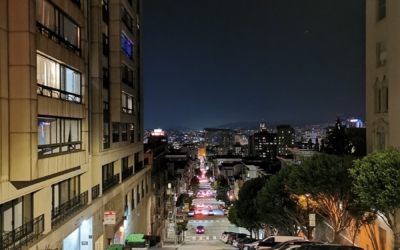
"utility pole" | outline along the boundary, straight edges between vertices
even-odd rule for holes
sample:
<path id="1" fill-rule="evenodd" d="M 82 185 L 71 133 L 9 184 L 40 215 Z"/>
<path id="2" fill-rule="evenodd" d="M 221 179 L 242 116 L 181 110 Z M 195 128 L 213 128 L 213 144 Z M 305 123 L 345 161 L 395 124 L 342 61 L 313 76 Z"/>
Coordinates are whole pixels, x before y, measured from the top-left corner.
<path id="1" fill-rule="evenodd" d="M 307 237 L 309 241 L 311 238 L 311 234 L 310 219 L 309 220 L 310 215 L 309 204 L 309 200 L 308 200 L 310 196 L 310 194 L 306 194 L 305 197 L 306 197 L 307 211 L 308 222 L 307 227 Z"/>

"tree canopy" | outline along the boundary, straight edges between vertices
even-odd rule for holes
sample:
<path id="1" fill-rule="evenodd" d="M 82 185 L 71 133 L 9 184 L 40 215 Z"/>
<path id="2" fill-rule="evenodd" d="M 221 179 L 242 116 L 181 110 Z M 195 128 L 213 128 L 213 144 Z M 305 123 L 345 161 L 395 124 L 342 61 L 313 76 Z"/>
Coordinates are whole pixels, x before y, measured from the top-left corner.
<path id="1" fill-rule="evenodd" d="M 262 189 L 266 182 L 266 179 L 260 177 L 258 178 L 252 179 L 244 183 L 244 184 L 240 190 L 238 196 L 238 200 L 234 202 L 234 207 L 236 206 L 238 220 L 235 222 L 239 222 L 240 226 L 246 228 L 250 231 L 255 228 L 260 228 L 259 220 L 260 222 L 260 216 L 254 203 L 255 197 L 256 199 L 258 192 Z"/>
<path id="2" fill-rule="evenodd" d="M 357 195 L 359 203 L 370 211 L 375 211 L 377 214 L 382 213 L 386 217 L 389 227 L 392 229 L 395 236 L 395 244 L 394 249 L 400 249 L 400 229 L 397 224 L 398 214 L 396 211 L 400 206 L 400 196 L 398 195 L 400 192 L 400 151 L 394 148 L 389 148 L 385 150 L 374 152 L 361 159 L 354 161 L 354 167 L 350 170 L 350 174 L 354 179 L 353 191 Z"/>
<path id="3" fill-rule="evenodd" d="M 287 183 L 292 167 L 282 168 L 276 175 L 272 175 L 258 194 L 255 200 L 255 205 L 261 220 L 265 225 L 269 225 L 281 232 L 288 235 L 294 235 L 298 233 L 297 230 L 298 227 L 303 228 L 307 219 L 305 209 L 299 206 L 297 198 L 291 194 L 287 185 Z"/>
<path id="4" fill-rule="evenodd" d="M 333 242 L 337 241 L 337 237 L 340 233 L 348 228 L 353 218 L 347 209 L 354 197 L 351 191 L 353 180 L 348 171 L 352 166 L 354 158 L 349 156 L 340 156 L 324 154 L 317 154 L 305 160 L 298 166 L 292 169 L 288 181 L 289 186 L 292 193 L 298 195 L 303 195 L 308 194 L 312 197 L 311 200 L 317 203 L 318 208 L 315 212 L 322 217 L 329 221 L 332 228 L 332 233 L 331 238 Z"/>

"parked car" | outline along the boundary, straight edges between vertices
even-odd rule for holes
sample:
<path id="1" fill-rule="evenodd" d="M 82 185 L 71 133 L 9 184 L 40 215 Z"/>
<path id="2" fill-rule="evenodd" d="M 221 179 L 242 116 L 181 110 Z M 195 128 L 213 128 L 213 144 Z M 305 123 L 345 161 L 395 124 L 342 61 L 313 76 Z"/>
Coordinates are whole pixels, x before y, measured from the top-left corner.
<path id="1" fill-rule="evenodd" d="M 229 244 L 233 244 L 233 242 L 240 238 L 244 238 L 249 236 L 248 235 L 243 233 L 234 233 L 232 234 L 228 237 L 228 241 L 225 243 Z"/>
<path id="2" fill-rule="evenodd" d="M 196 229 L 196 234 L 204 234 L 205 231 L 204 226 L 197 226 Z"/>
<path id="3" fill-rule="evenodd" d="M 193 217 L 195 214 L 195 210 L 194 209 L 190 209 L 188 213 L 188 217 Z"/>
<path id="4" fill-rule="evenodd" d="M 208 211 L 208 215 L 214 215 L 214 211 L 211 209 L 209 210 Z"/>
<path id="5" fill-rule="evenodd" d="M 224 215 L 228 215 L 229 210 L 228 209 L 224 209 L 223 211 Z"/>
<path id="6" fill-rule="evenodd" d="M 202 214 L 202 210 L 200 209 L 196 209 L 195 211 L 195 215 L 199 215 L 200 214 L 201 215 Z"/>
<path id="7" fill-rule="evenodd" d="M 250 244 L 256 242 L 260 241 L 259 240 L 251 238 L 241 238 L 243 239 L 238 239 L 237 242 L 237 246 L 239 249 L 240 250 L 244 250 L 245 243 L 246 244 Z"/>
<path id="8" fill-rule="evenodd" d="M 225 231 L 223 232 L 222 233 L 220 237 L 220 240 L 225 241 L 223 239 L 227 237 L 230 233 L 234 233 L 232 232 Z"/>
<path id="9" fill-rule="evenodd" d="M 270 236 L 266 238 L 265 238 L 258 243 L 257 245 L 252 247 L 251 249 L 262 250 L 268 250 L 272 248 L 274 246 L 280 243 L 292 240 L 302 240 L 303 238 L 299 236 Z"/>
<path id="10" fill-rule="evenodd" d="M 283 242 L 276 245 L 271 248 L 273 250 L 285 250 L 289 247 L 294 245 L 299 247 L 302 245 L 319 244 L 324 244 L 324 242 L 317 241 L 299 240 L 291 240 L 289 241 Z"/>
<path id="11" fill-rule="evenodd" d="M 363 248 L 352 246 L 344 246 L 333 244 L 312 244 L 308 245 L 303 245 L 299 248 L 295 250 L 364 250 Z"/>

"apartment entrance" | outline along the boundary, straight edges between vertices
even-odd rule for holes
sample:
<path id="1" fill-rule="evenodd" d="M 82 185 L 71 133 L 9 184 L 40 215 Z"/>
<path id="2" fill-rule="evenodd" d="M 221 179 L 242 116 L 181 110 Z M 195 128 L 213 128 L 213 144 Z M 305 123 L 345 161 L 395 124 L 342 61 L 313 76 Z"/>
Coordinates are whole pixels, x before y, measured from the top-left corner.
<path id="1" fill-rule="evenodd" d="M 63 249 L 68 249 L 87 250 L 91 250 L 93 249 L 92 234 L 92 218 L 90 218 L 90 219 L 82 221 L 80 227 L 78 228 L 69 235 L 63 240 Z"/>

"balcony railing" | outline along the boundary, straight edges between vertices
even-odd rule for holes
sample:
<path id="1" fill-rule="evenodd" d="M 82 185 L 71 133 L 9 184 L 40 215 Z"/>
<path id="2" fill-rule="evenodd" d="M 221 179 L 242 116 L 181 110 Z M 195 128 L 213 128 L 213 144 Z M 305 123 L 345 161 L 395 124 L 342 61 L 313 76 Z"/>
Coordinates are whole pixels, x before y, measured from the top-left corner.
<path id="1" fill-rule="evenodd" d="M 123 170 L 122 171 L 122 180 L 126 180 L 128 178 L 133 175 L 133 166 L 130 167 Z"/>
<path id="2" fill-rule="evenodd" d="M 88 191 L 85 191 L 85 192 L 62 204 L 52 209 L 52 226 L 55 226 L 72 215 L 79 211 L 87 205 L 88 201 Z"/>
<path id="3" fill-rule="evenodd" d="M 0 235 L 0 250 L 20 250 L 23 246 L 27 246 L 28 242 L 32 242 L 36 238 L 42 234 L 44 230 L 44 215 L 40 215 L 40 216 L 24 224 L 17 228 L 12 231 L 3 233 L 3 235 Z"/>
<path id="4" fill-rule="evenodd" d="M 82 142 L 77 142 L 59 143 L 55 144 L 45 145 L 38 145 L 38 157 L 40 158 L 44 158 L 48 156 L 52 156 L 65 153 L 67 152 L 80 151 L 82 150 Z"/>
<path id="5" fill-rule="evenodd" d="M 124 107 L 122 107 L 123 114 L 124 113 L 129 114 L 133 114 L 133 109 L 128 108 Z"/>
<path id="6" fill-rule="evenodd" d="M 119 182 L 120 174 L 118 174 L 120 173 L 116 174 L 108 179 L 104 180 L 103 183 L 103 188 L 102 186 L 103 193 L 104 193 L 109 190 L 116 186 Z"/>
<path id="7" fill-rule="evenodd" d="M 81 49 L 75 45 L 74 45 L 69 42 L 64 38 L 58 34 L 54 31 L 48 28 L 39 22 L 37 20 L 36 24 L 38 29 L 38 32 L 46 36 L 50 39 L 56 42 L 74 53 L 75 53 L 79 55 L 81 54 Z"/>
<path id="8" fill-rule="evenodd" d="M 143 169 L 143 165 L 142 161 L 138 161 L 140 162 L 135 162 L 134 166 L 135 172 L 134 170 L 135 174 L 141 170 Z"/>
<path id="9" fill-rule="evenodd" d="M 72 102 L 81 103 L 82 97 L 82 95 L 74 93 L 69 92 L 62 90 L 50 87 L 45 85 L 39 84 L 37 84 L 37 94 L 40 95 L 58 99 L 64 100 Z"/>
<path id="10" fill-rule="evenodd" d="M 100 184 L 95 185 L 97 186 L 92 187 L 92 200 L 93 200 L 99 197 L 100 193 Z"/>

